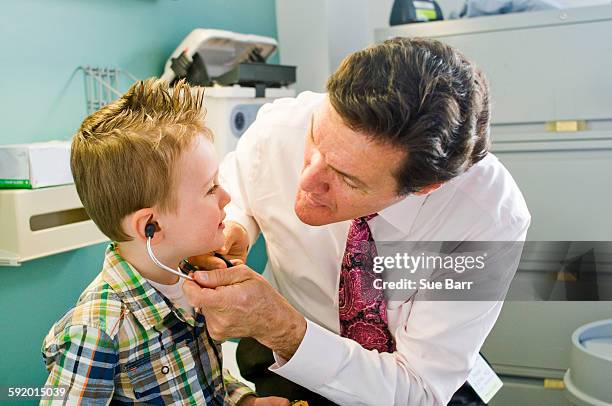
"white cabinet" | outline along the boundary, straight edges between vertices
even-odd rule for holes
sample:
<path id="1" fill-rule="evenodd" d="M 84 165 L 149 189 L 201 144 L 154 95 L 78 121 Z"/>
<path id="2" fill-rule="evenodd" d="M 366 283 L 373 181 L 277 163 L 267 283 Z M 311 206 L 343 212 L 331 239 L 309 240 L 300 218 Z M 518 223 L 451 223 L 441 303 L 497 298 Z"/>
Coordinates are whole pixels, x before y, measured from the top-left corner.
<path id="1" fill-rule="evenodd" d="M 16 266 L 25 261 L 75 249 L 102 242 L 108 240 L 87 215 L 80 201 L 74 185 L 61 186 L 36 189 L 22 189 L 0 190 L 0 265 L 9 265 Z"/>

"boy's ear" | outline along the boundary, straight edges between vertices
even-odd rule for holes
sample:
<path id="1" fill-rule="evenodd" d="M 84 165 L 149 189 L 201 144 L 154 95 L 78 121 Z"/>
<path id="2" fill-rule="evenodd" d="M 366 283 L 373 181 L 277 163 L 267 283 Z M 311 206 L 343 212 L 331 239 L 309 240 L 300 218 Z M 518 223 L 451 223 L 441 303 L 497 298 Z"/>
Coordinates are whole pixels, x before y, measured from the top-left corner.
<path id="1" fill-rule="evenodd" d="M 146 242 L 147 238 L 145 231 L 146 224 L 155 224 L 155 233 L 152 239 L 152 242 L 157 242 L 163 238 L 163 232 L 157 221 L 155 219 L 155 214 L 153 208 L 143 208 L 127 216 L 128 221 L 127 221 L 130 233 L 129 234 L 139 241 Z"/>

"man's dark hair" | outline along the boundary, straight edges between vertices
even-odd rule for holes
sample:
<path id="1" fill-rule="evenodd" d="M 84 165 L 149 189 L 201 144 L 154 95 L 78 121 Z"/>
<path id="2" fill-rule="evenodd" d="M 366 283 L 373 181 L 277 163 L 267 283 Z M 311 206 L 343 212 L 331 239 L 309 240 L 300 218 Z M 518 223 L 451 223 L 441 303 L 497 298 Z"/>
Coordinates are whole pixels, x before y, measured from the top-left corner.
<path id="1" fill-rule="evenodd" d="M 462 173 L 485 156 L 489 147 L 489 93 L 487 81 L 483 73 L 455 49 L 438 41 L 426 39 L 395 38 L 352 54 L 346 58 L 327 82 L 327 90 L 331 104 L 347 126 L 355 131 L 363 132 L 376 141 L 401 147 L 408 153 L 397 174 L 398 194 L 410 194 L 434 183 L 447 181 Z"/>

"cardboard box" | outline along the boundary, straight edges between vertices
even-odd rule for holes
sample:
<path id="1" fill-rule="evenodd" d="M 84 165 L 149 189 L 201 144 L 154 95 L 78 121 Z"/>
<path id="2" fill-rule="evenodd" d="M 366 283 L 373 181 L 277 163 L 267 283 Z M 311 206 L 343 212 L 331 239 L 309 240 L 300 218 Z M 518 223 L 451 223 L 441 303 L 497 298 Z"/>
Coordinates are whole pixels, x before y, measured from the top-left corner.
<path id="1" fill-rule="evenodd" d="M 73 179 L 70 168 L 70 141 L 51 141 L 40 143 L 5 145 L 0 145 L 0 188 L 22 188 L 27 189 L 68 184 L 73 183 Z"/>

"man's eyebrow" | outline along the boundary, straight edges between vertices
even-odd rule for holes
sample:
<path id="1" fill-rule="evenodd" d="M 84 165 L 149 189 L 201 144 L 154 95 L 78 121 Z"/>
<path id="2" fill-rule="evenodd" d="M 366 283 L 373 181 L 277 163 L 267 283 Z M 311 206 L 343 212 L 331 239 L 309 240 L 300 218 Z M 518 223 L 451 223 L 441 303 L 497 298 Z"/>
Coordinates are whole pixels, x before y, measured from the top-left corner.
<path id="1" fill-rule="evenodd" d="M 356 177 L 352 175 L 346 173 L 338 169 L 326 162 L 326 166 L 327 165 L 335 172 L 344 177 L 352 181 L 357 186 L 364 189 L 368 189 L 368 186 L 362 181 Z M 316 144 L 314 141 L 314 112 L 311 116 L 310 125 L 310 137 L 312 142 Z"/>
<path id="2" fill-rule="evenodd" d="M 327 165 L 334 171 L 340 175 L 349 179 L 359 187 L 361 188 L 368 189 L 368 186 L 362 181 L 356 177 L 354 176 L 341 171 L 331 165 Z"/>
<path id="3" fill-rule="evenodd" d="M 313 141 L 314 144 L 314 134 L 313 130 L 314 124 L 314 112 L 311 116 L 309 132 L 310 139 Z"/>

